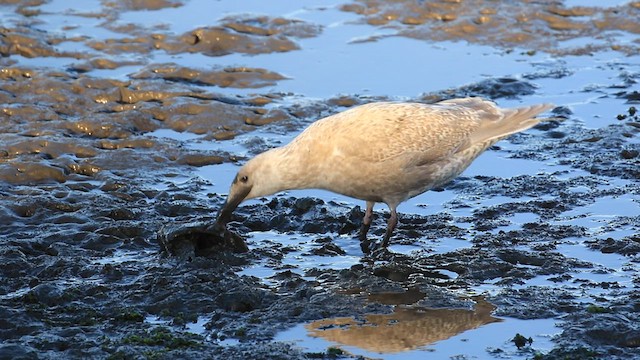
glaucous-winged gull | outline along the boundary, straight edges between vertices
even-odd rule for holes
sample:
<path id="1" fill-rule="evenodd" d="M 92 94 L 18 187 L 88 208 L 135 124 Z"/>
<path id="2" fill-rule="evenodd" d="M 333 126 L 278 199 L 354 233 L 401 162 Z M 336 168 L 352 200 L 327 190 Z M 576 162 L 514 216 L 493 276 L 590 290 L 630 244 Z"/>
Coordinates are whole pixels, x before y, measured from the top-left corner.
<path id="1" fill-rule="evenodd" d="M 396 207 L 402 202 L 435 187 L 442 186 L 460 174 L 472 161 L 493 144 L 509 135 L 528 129 L 543 120 L 533 117 L 554 107 L 549 103 L 506 109 L 499 108 L 491 101 L 471 97 L 443 101 L 433 104 L 389 102 L 378 102 L 358 106 L 314 122 L 287 145 L 269 150 L 248 161 L 238 172 L 231 185 L 227 199 L 218 215 L 216 226 L 225 231 L 233 211 L 244 200 L 273 194 L 285 190 L 314 188 L 327 190 L 366 201 L 366 209 L 359 235 L 364 252 L 369 252 L 369 245 L 366 236 L 372 220 L 373 207 L 376 202 L 386 203 L 391 211 L 382 245 L 383 249 L 387 246 L 397 223 Z"/>

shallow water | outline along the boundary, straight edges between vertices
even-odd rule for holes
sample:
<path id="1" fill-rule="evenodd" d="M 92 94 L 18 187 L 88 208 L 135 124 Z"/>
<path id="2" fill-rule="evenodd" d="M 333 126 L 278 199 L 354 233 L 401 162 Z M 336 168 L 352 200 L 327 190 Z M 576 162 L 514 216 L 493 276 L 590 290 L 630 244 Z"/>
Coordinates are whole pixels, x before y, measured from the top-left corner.
<path id="1" fill-rule="evenodd" d="M 319 336 L 310 336 L 305 325 L 300 325 L 280 333 L 276 338 L 277 340 L 291 342 L 311 352 L 323 352 L 328 348 L 337 346 L 351 354 L 377 359 L 421 359 L 428 358 L 447 359 L 470 354 L 478 358 L 492 358 L 491 352 L 497 349 L 513 346 L 509 341 L 513 335 L 526 329 L 527 334 L 531 334 L 536 350 L 545 352 L 553 348 L 553 343 L 549 340 L 561 331 L 555 325 L 555 320 L 550 319 L 534 320 L 524 320 L 504 318 L 497 318 L 501 321 L 482 326 L 477 329 L 469 330 L 441 341 L 422 344 L 415 349 L 399 352 L 384 352 L 368 350 L 359 347 L 346 345 L 326 340 Z M 505 353 L 498 351 L 496 355 L 500 358 L 519 359 L 529 359 L 532 354 L 525 351 L 512 350 Z M 416 328 L 415 331 L 425 331 L 420 328 Z"/>
<path id="2" fill-rule="evenodd" d="M 340 2 L 331 3 L 311 1 L 293 4 L 265 4 L 261 2 L 244 3 L 240 6 L 230 5 L 225 2 L 192 1 L 182 7 L 155 12 L 152 18 L 135 11 L 124 15 L 120 21 L 140 23 L 150 26 L 167 23 L 176 34 L 189 30 L 192 24 L 199 26 L 207 24 L 212 13 L 222 17 L 233 14 L 246 13 L 246 9 L 252 9 L 250 13 L 278 16 L 288 16 L 321 25 L 324 29 L 319 36 L 298 41 L 304 50 L 255 56 L 235 54 L 216 59 L 198 58 L 189 59 L 190 55 L 180 55 L 180 62 L 189 66 L 236 65 L 267 68 L 287 76 L 288 80 L 266 90 L 286 93 L 291 92 L 313 98 L 324 98 L 340 94 L 358 94 L 367 95 L 390 94 L 399 99 L 479 80 L 486 76 L 500 76 L 526 72 L 531 68 L 521 55 L 511 56 L 487 46 L 471 46 L 467 44 L 452 42 L 433 44 L 401 37 L 394 37 L 379 41 L 360 43 L 359 40 L 380 34 L 384 34 L 384 30 L 356 22 L 357 15 L 338 10 Z M 202 14 L 191 24 L 180 24 L 172 20 L 188 14 Z M 174 57 L 158 56 L 157 61 L 175 61 Z M 484 59 L 471 67 L 466 59 Z M 495 60 L 501 62 L 500 70 L 496 72 Z M 403 56 L 407 49 L 411 49 L 411 56 Z"/>
<path id="3" fill-rule="evenodd" d="M 239 274 L 243 275 L 256 276 L 268 284 L 272 285 L 276 283 L 272 278 L 276 273 L 284 269 L 288 269 L 304 277 L 306 269 L 314 268 L 347 269 L 354 265 L 359 263 L 362 257 L 362 253 L 358 243 L 349 238 L 341 237 L 334 238 L 334 243 L 345 251 L 345 255 L 328 257 L 326 256 L 309 255 L 322 244 L 314 243 L 314 240 L 322 238 L 324 234 L 319 234 L 316 239 L 305 236 L 299 236 L 288 234 L 282 234 L 275 232 L 256 232 L 247 234 L 249 244 L 257 247 L 271 244 L 278 247 L 286 247 L 288 253 L 284 261 L 274 263 L 265 259 L 262 263 L 256 263 L 249 267 L 245 267 Z"/>

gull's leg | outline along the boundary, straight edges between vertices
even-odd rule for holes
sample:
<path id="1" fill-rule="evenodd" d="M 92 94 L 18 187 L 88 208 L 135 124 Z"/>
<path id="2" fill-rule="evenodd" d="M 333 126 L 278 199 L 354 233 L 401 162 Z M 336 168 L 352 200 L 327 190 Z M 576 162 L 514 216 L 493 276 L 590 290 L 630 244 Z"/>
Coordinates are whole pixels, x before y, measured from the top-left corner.
<path id="1" fill-rule="evenodd" d="M 369 229 L 372 222 L 373 212 L 373 208 L 376 202 L 366 201 L 366 208 L 359 234 L 359 238 L 361 242 L 361 248 L 364 253 L 370 253 L 370 241 L 367 240 L 367 234 Z"/>
<path id="2" fill-rule="evenodd" d="M 362 226 L 359 233 L 359 239 L 362 241 L 366 240 L 366 236 L 372 222 L 374 202 L 368 201 L 366 203 L 366 208 L 362 223 Z"/>
<path id="3" fill-rule="evenodd" d="M 387 227 L 381 246 L 381 248 L 387 248 L 389 244 L 389 241 L 398 222 L 396 208 L 390 206 L 390 217 L 388 221 Z"/>

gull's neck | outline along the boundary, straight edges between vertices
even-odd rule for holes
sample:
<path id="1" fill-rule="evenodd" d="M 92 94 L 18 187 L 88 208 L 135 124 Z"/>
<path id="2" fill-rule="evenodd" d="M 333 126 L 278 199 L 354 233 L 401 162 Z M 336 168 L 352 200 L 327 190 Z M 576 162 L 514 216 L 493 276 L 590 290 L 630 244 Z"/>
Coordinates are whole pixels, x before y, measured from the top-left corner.
<path id="1" fill-rule="evenodd" d="M 304 151 L 297 151 L 286 146 L 278 148 L 272 149 L 257 156 L 251 161 L 257 163 L 259 180 L 260 191 L 257 191 L 258 196 L 264 196 L 287 190 L 313 188 L 317 188 L 318 170 L 318 165 L 314 163 Z"/>

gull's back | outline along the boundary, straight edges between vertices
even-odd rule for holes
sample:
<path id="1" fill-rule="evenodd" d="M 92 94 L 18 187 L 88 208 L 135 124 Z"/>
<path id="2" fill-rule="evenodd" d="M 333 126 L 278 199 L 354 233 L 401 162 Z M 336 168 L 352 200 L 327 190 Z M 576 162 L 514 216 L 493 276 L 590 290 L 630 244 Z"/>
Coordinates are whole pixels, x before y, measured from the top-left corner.
<path id="1" fill-rule="evenodd" d="M 492 102 L 476 98 L 465 98 L 445 101 L 433 104 L 380 102 L 362 105 L 320 120 L 311 125 L 287 146 L 287 152 L 302 154 L 309 165 L 311 187 L 321 188 L 364 200 L 396 205 L 405 200 L 449 181 L 460 173 L 480 154 L 495 142 L 514 133 L 528 129 L 539 122 L 534 116 L 552 107 L 549 103 L 514 109 L 500 109 Z"/>

